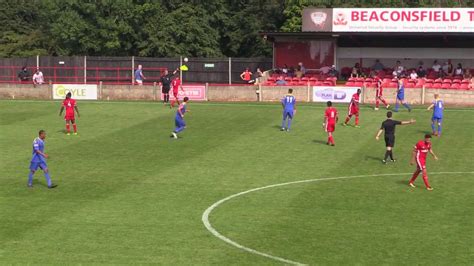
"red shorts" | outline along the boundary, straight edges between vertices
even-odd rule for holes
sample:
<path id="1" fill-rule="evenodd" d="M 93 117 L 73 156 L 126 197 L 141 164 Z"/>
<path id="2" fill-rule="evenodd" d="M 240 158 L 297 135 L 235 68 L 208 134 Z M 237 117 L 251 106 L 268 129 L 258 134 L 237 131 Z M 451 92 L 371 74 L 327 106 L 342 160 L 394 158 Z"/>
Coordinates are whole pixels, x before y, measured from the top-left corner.
<path id="1" fill-rule="evenodd" d="M 176 99 L 178 96 L 178 91 L 174 91 L 173 89 L 173 95 Z"/>
<path id="2" fill-rule="evenodd" d="M 423 170 L 426 169 L 426 161 L 424 160 L 418 160 L 417 158 L 416 164 L 417 162 L 417 167 L 419 170 Z"/>
<path id="3" fill-rule="evenodd" d="M 334 132 L 335 130 L 335 123 L 328 123 L 327 125 L 326 123 L 325 130 L 327 132 Z"/>
<path id="4" fill-rule="evenodd" d="M 376 97 L 378 98 L 383 96 L 383 91 L 381 90 L 376 90 Z"/>
<path id="5" fill-rule="evenodd" d="M 72 115 L 66 115 L 64 119 L 67 121 L 71 120 L 75 120 L 75 116 L 74 115 L 70 116 Z"/>
<path id="6" fill-rule="evenodd" d="M 358 116 L 359 114 L 359 108 L 354 106 L 355 107 L 351 107 L 349 110 L 349 111 L 348 115 L 350 116 L 354 115 Z"/>

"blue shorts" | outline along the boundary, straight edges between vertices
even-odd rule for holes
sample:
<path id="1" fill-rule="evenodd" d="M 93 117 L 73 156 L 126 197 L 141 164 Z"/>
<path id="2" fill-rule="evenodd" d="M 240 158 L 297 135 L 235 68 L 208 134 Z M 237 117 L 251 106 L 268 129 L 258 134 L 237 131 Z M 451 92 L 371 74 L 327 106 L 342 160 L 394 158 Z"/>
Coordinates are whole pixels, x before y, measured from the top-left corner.
<path id="1" fill-rule="evenodd" d="M 178 127 L 182 127 L 186 126 L 185 122 L 183 118 L 180 118 L 176 117 L 175 120 L 175 126 Z"/>
<path id="2" fill-rule="evenodd" d="M 31 162 L 30 165 L 30 170 L 36 171 L 39 167 L 40 168 L 44 171 L 46 168 L 47 170 L 47 164 L 44 162 Z"/>
<path id="3" fill-rule="evenodd" d="M 404 94 L 397 94 L 397 99 L 400 100 L 404 100 Z"/>
<path id="4" fill-rule="evenodd" d="M 442 121 L 442 117 L 433 116 L 432 119 L 432 121 L 436 121 L 436 119 L 439 123 L 440 122 Z"/>
<path id="5" fill-rule="evenodd" d="M 293 118 L 294 112 L 292 109 L 291 111 L 285 110 L 283 113 L 283 118 L 289 117 L 291 119 Z"/>

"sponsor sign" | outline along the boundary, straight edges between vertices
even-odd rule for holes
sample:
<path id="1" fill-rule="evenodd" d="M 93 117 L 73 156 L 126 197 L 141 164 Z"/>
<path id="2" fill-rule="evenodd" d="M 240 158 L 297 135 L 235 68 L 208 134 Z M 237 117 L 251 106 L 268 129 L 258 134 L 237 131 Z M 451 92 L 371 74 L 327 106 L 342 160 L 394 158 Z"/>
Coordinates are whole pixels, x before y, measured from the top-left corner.
<path id="1" fill-rule="evenodd" d="M 342 8 L 326 9 L 308 8 L 303 11 L 303 31 L 357 32 L 474 32 L 474 8 Z"/>
<path id="2" fill-rule="evenodd" d="M 190 100 L 201 101 L 205 101 L 206 99 L 206 90 L 204 85 L 182 85 L 184 91 L 179 90 L 178 95 L 178 96 L 181 101 L 184 97 L 188 97 Z M 173 91 L 171 88 L 170 93 L 170 99 L 173 99 Z M 163 95 L 161 92 L 161 99 L 163 99 Z"/>
<path id="3" fill-rule="evenodd" d="M 332 31 L 332 9 L 305 8 L 303 11 L 302 31 L 317 31 L 328 32 Z"/>
<path id="4" fill-rule="evenodd" d="M 53 99 L 65 99 L 67 93 L 70 92 L 72 93 L 72 98 L 79 100 L 97 100 L 97 85 L 74 84 L 53 84 L 53 88 L 52 91 L 53 95 Z"/>
<path id="5" fill-rule="evenodd" d="M 357 92 L 360 87 L 345 87 L 317 86 L 313 86 L 313 102 L 324 102 L 331 101 L 337 103 L 349 103 L 351 100 L 353 94 Z"/>

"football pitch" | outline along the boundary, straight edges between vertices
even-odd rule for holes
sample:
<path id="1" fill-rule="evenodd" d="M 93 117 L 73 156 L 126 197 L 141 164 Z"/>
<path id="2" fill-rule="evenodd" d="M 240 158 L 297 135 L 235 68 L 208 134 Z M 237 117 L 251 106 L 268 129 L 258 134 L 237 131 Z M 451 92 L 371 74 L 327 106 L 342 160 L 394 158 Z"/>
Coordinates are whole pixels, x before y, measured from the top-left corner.
<path id="1" fill-rule="evenodd" d="M 125 264 L 150 263 L 172 265 L 277 265 L 291 263 L 334 265 L 349 264 L 374 265 L 472 265 L 474 261 L 474 143 L 474 109 L 446 107 L 442 138 L 433 138 L 433 149 L 440 159 L 436 162 L 429 156 L 427 164 L 430 182 L 435 191 L 426 191 L 420 175 L 414 188 L 409 188 L 407 183 L 416 166 L 409 165 L 413 145 L 431 130 L 431 113 L 420 107 L 409 114 L 406 110 L 394 114 L 394 120 L 417 119 L 417 124 L 397 127 L 394 154 L 398 162 L 382 165 L 381 160 L 385 150 L 383 139 L 377 142 L 375 135 L 385 117 L 385 110 L 375 111 L 364 105 L 361 111 L 361 128 L 336 126 L 335 147 L 326 146 L 326 135 L 322 129 L 324 106 L 317 104 L 300 104 L 290 132 L 280 132 L 281 108 L 278 104 L 236 103 L 190 103 L 186 120 L 188 127 L 178 140 L 170 139 L 176 109 L 171 110 L 160 103 L 134 102 L 79 102 L 78 136 L 65 136 L 63 119 L 59 115 L 60 102 L 0 101 L 0 264 L 64 264 L 68 263 Z M 42 172 L 36 172 L 33 189 L 26 186 L 32 143 L 39 129 L 47 130 L 46 153 L 50 156 L 48 164 L 56 189 L 47 189 Z M 343 121 L 348 105 L 336 105 Z"/>

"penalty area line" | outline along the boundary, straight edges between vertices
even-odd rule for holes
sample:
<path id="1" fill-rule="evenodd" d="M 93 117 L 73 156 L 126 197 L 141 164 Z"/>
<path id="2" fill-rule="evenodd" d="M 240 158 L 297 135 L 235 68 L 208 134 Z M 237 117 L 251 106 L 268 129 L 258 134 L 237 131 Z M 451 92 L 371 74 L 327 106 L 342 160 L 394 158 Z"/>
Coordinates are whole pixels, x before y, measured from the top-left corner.
<path id="1" fill-rule="evenodd" d="M 220 200 L 208 207 L 203 213 L 201 219 L 206 229 L 213 235 L 223 241 L 241 250 L 276 261 L 293 265 L 306 265 L 306 264 L 262 252 L 245 246 L 223 235 L 213 227 L 209 219 L 212 212 L 224 203 L 230 200 L 250 193 L 268 189 L 290 185 L 314 182 L 336 180 L 351 179 L 367 177 L 381 177 L 386 176 L 409 175 L 413 173 L 391 173 L 389 174 L 374 174 L 350 176 L 311 179 L 288 182 L 275 184 L 251 189 L 234 194 Z M 444 174 L 448 175 L 461 174 L 474 174 L 474 171 L 470 171 L 464 172 L 461 171 L 457 172 L 440 172 L 430 173 L 430 175 L 437 175 Z"/>

